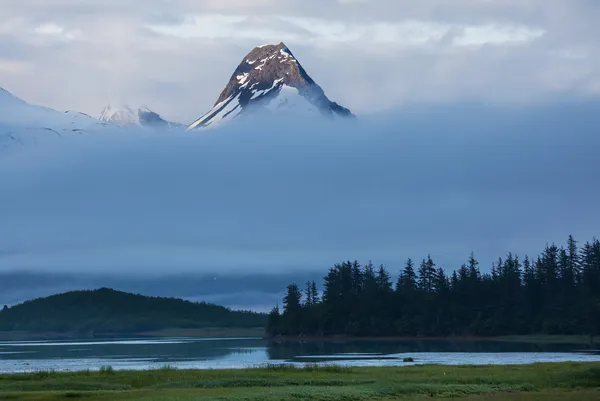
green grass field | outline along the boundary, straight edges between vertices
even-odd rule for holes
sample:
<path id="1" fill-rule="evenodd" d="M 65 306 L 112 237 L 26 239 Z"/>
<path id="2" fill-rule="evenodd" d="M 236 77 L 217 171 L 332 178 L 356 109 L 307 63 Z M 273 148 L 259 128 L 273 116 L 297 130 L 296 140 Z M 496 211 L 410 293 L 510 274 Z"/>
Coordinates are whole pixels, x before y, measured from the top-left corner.
<path id="1" fill-rule="evenodd" d="M 117 372 L 108 367 L 100 371 L 71 373 L 40 372 L 32 374 L 0 375 L 0 400 L 63 400 L 72 399 L 95 400 L 133 400 L 162 401 L 197 400 L 281 400 L 350 401 L 373 400 L 424 400 L 428 399 L 479 400 L 511 400 L 518 401 L 541 400 L 573 401 L 600 400 L 600 364 L 565 363 L 518 366 L 422 366 L 387 368 L 353 368 L 308 366 L 304 368 L 293 368 L 281 366 L 267 366 L 261 369 L 188 371 L 166 368 L 158 370 Z"/>

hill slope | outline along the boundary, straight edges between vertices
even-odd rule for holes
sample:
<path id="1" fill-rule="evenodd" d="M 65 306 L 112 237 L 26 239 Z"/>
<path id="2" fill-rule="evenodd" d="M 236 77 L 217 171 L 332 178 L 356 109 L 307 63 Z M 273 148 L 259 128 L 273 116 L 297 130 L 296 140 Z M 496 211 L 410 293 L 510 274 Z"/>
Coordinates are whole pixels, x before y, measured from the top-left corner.
<path id="1" fill-rule="evenodd" d="M 233 311 L 222 306 L 204 303 L 197 303 L 171 298 L 150 297 L 103 288 L 92 291 L 75 291 L 32 300 L 0 311 L 0 331 L 108 333 L 132 333 L 165 329 L 180 328 L 233 327 L 239 328 L 262 327 L 266 321 L 265 315 L 251 312 Z"/>
<path id="2" fill-rule="evenodd" d="M 0 87 L 0 149 L 17 145 L 25 145 L 42 143 L 59 138 L 78 137 L 85 133 L 98 131 L 109 127 L 107 123 L 97 120 L 84 113 L 70 111 L 61 112 L 45 107 L 30 104 Z"/>

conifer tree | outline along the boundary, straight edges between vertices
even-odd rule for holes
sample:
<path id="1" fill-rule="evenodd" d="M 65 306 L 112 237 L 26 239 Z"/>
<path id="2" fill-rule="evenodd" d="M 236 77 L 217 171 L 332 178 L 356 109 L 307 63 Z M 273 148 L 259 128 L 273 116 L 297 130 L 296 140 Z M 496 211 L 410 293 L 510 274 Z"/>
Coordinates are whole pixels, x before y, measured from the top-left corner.
<path id="1" fill-rule="evenodd" d="M 312 305 L 316 305 L 320 302 L 316 283 L 314 280 L 313 280 L 310 284 L 311 299 L 311 303 Z"/>

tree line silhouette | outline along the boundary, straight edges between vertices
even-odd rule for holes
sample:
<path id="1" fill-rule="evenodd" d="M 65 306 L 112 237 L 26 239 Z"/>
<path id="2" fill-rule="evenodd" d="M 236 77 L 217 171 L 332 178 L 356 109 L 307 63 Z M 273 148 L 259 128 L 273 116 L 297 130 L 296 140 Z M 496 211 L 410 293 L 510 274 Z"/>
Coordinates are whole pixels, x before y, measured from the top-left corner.
<path id="1" fill-rule="evenodd" d="M 289 285 L 283 301 L 283 311 L 276 306 L 269 315 L 266 331 L 269 336 L 288 335 L 323 336 L 332 335 L 363 336 L 487 336 L 539 334 L 586 334 L 593 336 L 600 332 L 600 242 L 596 239 L 579 247 L 571 235 L 565 247 L 548 244 L 541 254 L 533 260 L 526 256 L 522 259 L 511 253 L 495 262 L 489 273 L 482 273 L 473 253 L 464 265 L 449 275 L 428 256 L 417 266 L 410 258 L 400 273 L 397 281 L 393 284 L 390 272 L 383 265 L 376 267 L 371 263 L 362 265 L 356 261 L 337 264 L 328 270 L 320 293 L 315 282 L 309 282 L 303 290 L 296 284 Z"/>

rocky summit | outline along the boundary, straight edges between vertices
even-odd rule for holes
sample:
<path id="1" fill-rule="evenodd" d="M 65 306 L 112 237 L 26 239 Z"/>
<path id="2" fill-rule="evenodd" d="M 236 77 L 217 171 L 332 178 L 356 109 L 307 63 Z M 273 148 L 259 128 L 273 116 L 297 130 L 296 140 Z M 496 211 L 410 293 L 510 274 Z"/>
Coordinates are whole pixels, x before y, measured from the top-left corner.
<path id="1" fill-rule="evenodd" d="M 323 90 L 308 74 L 287 46 L 283 42 L 275 45 L 265 45 L 254 48 L 242 61 L 236 69 L 211 110 L 189 126 L 188 130 L 197 129 L 215 125 L 232 120 L 250 111 L 265 110 L 272 112 L 280 112 L 290 110 L 307 111 L 330 118 L 352 118 L 356 117 L 348 109 L 328 99 Z"/>

